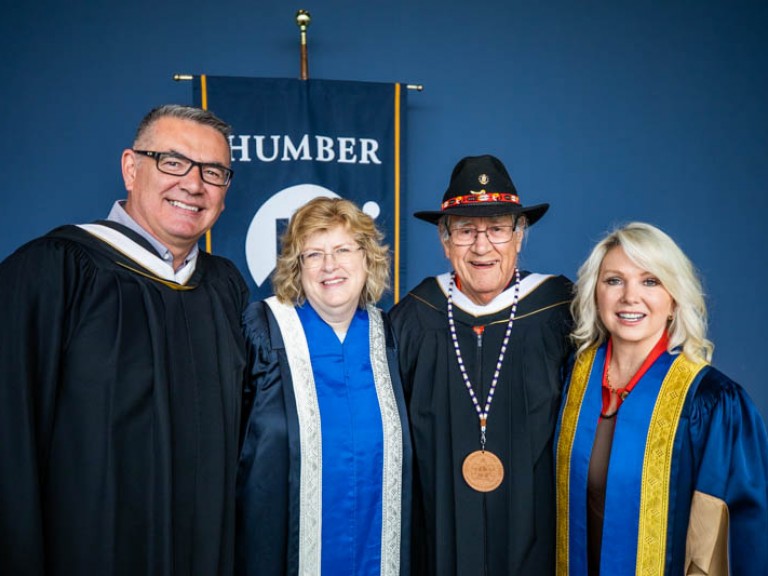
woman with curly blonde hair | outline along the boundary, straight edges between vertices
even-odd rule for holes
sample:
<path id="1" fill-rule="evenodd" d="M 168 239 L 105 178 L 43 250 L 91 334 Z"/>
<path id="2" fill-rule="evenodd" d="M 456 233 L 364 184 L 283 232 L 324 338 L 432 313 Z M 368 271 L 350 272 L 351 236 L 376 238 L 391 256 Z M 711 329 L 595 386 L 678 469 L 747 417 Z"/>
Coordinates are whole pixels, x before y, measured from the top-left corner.
<path id="1" fill-rule="evenodd" d="M 388 285 L 390 256 L 373 219 L 347 199 L 319 197 L 296 210 L 282 239 L 282 248 L 272 280 L 275 296 L 250 305 L 243 317 L 251 364 L 244 405 L 246 423 L 239 467 L 237 512 L 238 574 L 320 574 L 394 576 L 409 573 L 411 446 L 394 342 L 387 318 L 374 306 Z"/>
<path id="2" fill-rule="evenodd" d="M 652 225 L 636 222 L 614 230 L 598 243 L 580 269 L 572 304 L 575 326 L 572 336 L 577 350 L 557 428 L 557 575 L 712 574 L 764 574 L 768 563 L 768 440 L 764 423 L 744 389 L 709 364 L 714 346 L 706 337 L 707 317 L 701 283 L 691 262 L 669 236 Z"/>

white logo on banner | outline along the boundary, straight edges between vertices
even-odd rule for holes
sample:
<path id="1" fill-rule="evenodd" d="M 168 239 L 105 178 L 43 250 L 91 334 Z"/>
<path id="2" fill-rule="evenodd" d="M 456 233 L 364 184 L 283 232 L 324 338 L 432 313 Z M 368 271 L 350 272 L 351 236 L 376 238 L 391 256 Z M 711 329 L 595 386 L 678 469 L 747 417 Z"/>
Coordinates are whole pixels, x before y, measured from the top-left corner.
<path id="1" fill-rule="evenodd" d="M 246 235 L 245 246 L 246 259 L 249 271 L 257 286 L 261 287 L 275 267 L 277 258 L 275 250 L 277 239 L 276 222 L 281 219 L 288 220 L 296 210 L 313 198 L 320 197 L 336 198 L 340 196 L 329 189 L 313 184 L 300 184 L 281 190 L 266 201 L 255 214 L 250 224 Z M 362 206 L 362 210 L 374 219 L 378 217 L 381 207 L 375 202 L 369 201 Z"/>

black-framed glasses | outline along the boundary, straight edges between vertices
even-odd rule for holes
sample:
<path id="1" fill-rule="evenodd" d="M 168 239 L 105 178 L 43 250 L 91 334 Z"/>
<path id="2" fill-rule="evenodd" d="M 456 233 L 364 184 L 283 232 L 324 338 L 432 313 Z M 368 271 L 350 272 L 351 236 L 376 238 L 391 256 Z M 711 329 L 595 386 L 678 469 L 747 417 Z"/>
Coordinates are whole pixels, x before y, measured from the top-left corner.
<path id="1" fill-rule="evenodd" d="M 171 175 L 181 177 L 187 175 L 193 167 L 198 166 L 202 180 L 207 183 L 218 186 L 225 186 L 229 184 L 234 174 L 233 170 L 217 163 L 203 163 L 194 161 L 181 154 L 173 152 L 163 152 L 133 149 L 133 152 L 155 159 L 157 168 L 160 172 Z"/>
<path id="2" fill-rule="evenodd" d="M 502 244 L 511 241 L 514 235 L 515 225 L 493 225 L 488 226 L 484 229 L 479 229 L 475 227 L 459 227 L 450 229 L 449 232 L 453 244 L 457 246 L 468 246 L 473 244 L 477 239 L 479 233 L 484 233 L 491 244 Z"/>
<path id="3" fill-rule="evenodd" d="M 324 264 L 326 256 L 332 257 L 336 264 L 342 266 L 352 262 L 357 253 L 361 251 L 362 247 L 358 246 L 354 247 L 346 246 L 341 246 L 330 252 L 325 252 L 314 250 L 308 251 L 300 254 L 300 260 L 303 266 L 307 269 L 313 269 L 320 268 Z"/>

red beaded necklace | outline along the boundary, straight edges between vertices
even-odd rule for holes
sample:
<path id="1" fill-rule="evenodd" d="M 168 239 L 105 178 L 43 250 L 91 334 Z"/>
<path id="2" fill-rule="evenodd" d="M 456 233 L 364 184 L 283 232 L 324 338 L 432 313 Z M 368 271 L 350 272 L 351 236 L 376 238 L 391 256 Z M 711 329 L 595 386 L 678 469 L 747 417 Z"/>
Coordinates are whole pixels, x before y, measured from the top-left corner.
<path id="1" fill-rule="evenodd" d="M 623 402 L 638 382 L 651 366 L 667 348 L 669 337 L 665 329 L 661 337 L 632 378 L 624 387 L 615 389 L 610 387 L 609 378 L 609 368 L 612 355 L 612 339 L 608 340 L 602 379 L 602 408 L 600 418 L 613 418 L 617 414 L 619 409 Z M 611 395 L 617 395 L 617 401 L 616 410 L 611 414 L 605 414 L 611 403 Z"/>

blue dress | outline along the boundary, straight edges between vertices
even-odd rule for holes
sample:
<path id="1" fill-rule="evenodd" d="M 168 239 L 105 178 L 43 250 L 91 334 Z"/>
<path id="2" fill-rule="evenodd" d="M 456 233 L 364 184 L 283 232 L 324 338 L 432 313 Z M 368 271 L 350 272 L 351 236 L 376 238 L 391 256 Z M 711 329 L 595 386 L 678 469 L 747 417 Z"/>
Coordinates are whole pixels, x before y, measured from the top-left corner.
<path id="1" fill-rule="evenodd" d="M 308 303 L 300 307 L 286 306 L 273 299 L 251 305 L 245 315 L 245 330 L 250 349 L 251 374 L 246 390 L 246 424 L 238 474 L 237 537 L 238 574 L 320 574 L 346 576 L 400 575 L 408 573 L 410 488 L 410 443 L 393 342 L 381 313 L 373 307 L 356 311 L 343 343 Z"/>

